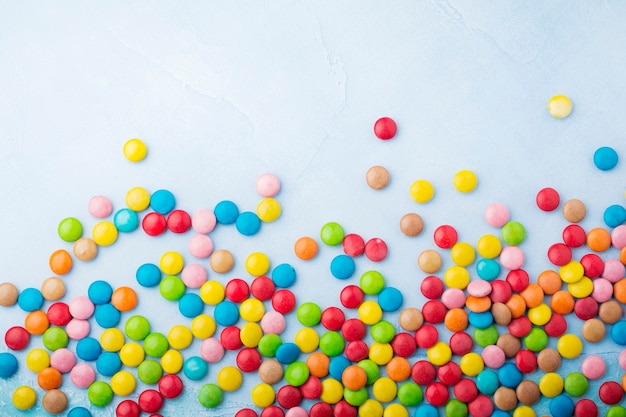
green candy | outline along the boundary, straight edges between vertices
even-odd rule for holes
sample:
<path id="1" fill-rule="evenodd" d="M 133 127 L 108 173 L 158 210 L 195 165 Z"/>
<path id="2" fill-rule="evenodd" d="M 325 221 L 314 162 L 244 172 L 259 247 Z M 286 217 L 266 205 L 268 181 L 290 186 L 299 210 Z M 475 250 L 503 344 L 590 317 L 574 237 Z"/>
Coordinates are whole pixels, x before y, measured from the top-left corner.
<path id="1" fill-rule="evenodd" d="M 353 406 L 357 407 L 363 404 L 368 398 L 368 393 L 367 388 L 364 387 L 355 391 L 344 388 L 344 398 L 346 402 Z"/>
<path id="2" fill-rule="evenodd" d="M 398 387 L 397 397 L 400 403 L 405 406 L 412 407 L 417 405 L 421 402 L 423 398 L 423 394 L 422 390 L 418 384 L 409 381 L 402 384 Z"/>
<path id="3" fill-rule="evenodd" d="M 282 345 L 282 340 L 279 335 L 273 334 L 264 334 L 259 341 L 257 348 L 259 352 L 262 355 L 266 357 L 275 357 L 277 351 L 279 346 Z"/>
<path id="4" fill-rule="evenodd" d="M 297 310 L 296 315 L 299 322 L 303 325 L 308 327 L 312 327 L 320 323 L 322 311 L 320 307 L 316 304 L 311 302 L 304 302 Z"/>
<path id="5" fill-rule="evenodd" d="M 505 243 L 513 246 L 521 244 L 525 240 L 526 232 L 524 227 L 521 223 L 514 221 L 509 221 L 502 227 L 501 232 L 502 238 Z"/>
<path id="6" fill-rule="evenodd" d="M 572 396 L 577 397 L 584 395 L 587 391 L 589 386 L 588 380 L 582 373 L 578 372 L 570 372 L 564 379 L 564 389 L 568 394 Z"/>
<path id="7" fill-rule="evenodd" d="M 625 407 L 619 405 L 615 405 L 615 406 L 610 407 L 607 412 L 606 417 L 626 417 L 626 408 L 623 408 Z"/>
<path id="8" fill-rule="evenodd" d="M 176 276 L 170 275 L 163 278 L 159 285 L 159 289 L 162 296 L 167 300 L 172 301 L 176 301 L 180 299 L 184 295 L 186 288 L 184 283 L 181 278 Z"/>
<path id="9" fill-rule="evenodd" d="M 544 349 L 545 349 L 548 344 L 549 339 L 547 333 L 541 328 L 535 327 L 531 329 L 528 335 L 525 336 L 523 340 L 526 347 L 530 350 L 534 352 L 539 352 Z"/>
<path id="10" fill-rule="evenodd" d="M 497 341 L 499 336 L 497 328 L 493 324 L 483 329 L 475 329 L 473 334 L 475 342 L 481 347 L 485 347 L 491 345 L 495 345 Z"/>
<path id="11" fill-rule="evenodd" d="M 372 337 L 376 342 L 383 343 L 389 343 L 394 337 L 396 332 L 394 327 L 389 321 L 382 320 L 374 325 L 370 328 L 370 333 Z"/>
<path id="12" fill-rule="evenodd" d="M 112 400 L 113 396 L 113 392 L 111 387 L 106 382 L 100 381 L 96 381 L 89 386 L 87 394 L 90 402 L 95 406 L 100 407 L 104 407 L 108 405 Z"/>
<path id="13" fill-rule="evenodd" d="M 367 376 L 366 384 L 371 385 L 379 378 L 380 374 L 380 370 L 378 365 L 373 361 L 369 359 L 365 359 L 358 362 L 357 366 L 361 367 L 365 372 Z"/>
<path id="14" fill-rule="evenodd" d="M 328 356 L 332 357 L 340 355 L 343 351 L 345 346 L 345 340 L 341 334 L 335 331 L 329 331 L 320 336 L 319 348 L 322 352 Z"/>
<path id="15" fill-rule="evenodd" d="M 147 359 L 140 363 L 137 369 L 137 374 L 139 379 L 144 383 L 150 385 L 155 384 L 159 381 L 163 374 L 162 366 L 155 360 Z"/>
<path id="16" fill-rule="evenodd" d="M 310 375 L 308 366 L 304 363 L 299 361 L 295 361 L 287 366 L 285 370 L 284 376 L 286 381 L 291 385 L 297 387 L 301 386 L 306 382 Z"/>
<path id="17" fill-rule="evenodd" d="M 81 222 L 77 219 L 73 217 L 68 217 L 61 221 L 58 227 L 58 234 L 61 239 L 67 242 L 74 242 L 80 238 L 83 232 L 83 228 Z"/>
<path id="18" fill-rule="evenodd" d="M 143 339 L 144 349 L 145 353 L 150 356 L 161 358 L 169 348 L 169 343 L 166 336 L 158 332 L 154 332 L 149 334 Z"/>
<path id="19" fill-rule="evenodd" d="M 321 229 L 320 234 L 321 240 L 326 244 L 330 246 L 334 246 L 338 245 L 342 243 L 345 236 L 345 233 L 343 227 L 337 223 L 333 222 L 326 223 Z"/>
<path id="20" fill-rule="evenodd" d="M 468 414 L 468 406 L 464 403 L 457 399 L 452 399 L 446 404 L 445 409 L 445 413 L 446 417 L 466 417 Z"/>
<path id="21" fill-rule="evenodd" d="M 47 349 L 51 351 L 55 351 L 61 348 L 64 348 L 68 345 L 69 339 L 64 329 L 57 327 L 49 327 L 44 333 L 42 337 L 42 341 L 44 345 Z"/>
<path id="22" fill-rule="evenodd" d="M 223 394 L 221 389 L 215 384 L 210 383 L 202 386 L 198 393 L 198 400 L 203 407 L 211 409 L 218 407 L 221 403 L 223 398 Z"/>
<path id="23" fill-rule="evenodd" d="M 151 328 L 150 323 L 147 318 L 139 315 L 134 315 L 129 318 L 126 322 L 125 327 L 125 332 L 128 337 L 132 340 L 138 341 L 143 340 L 147 337 L 150 333 Z"/>
<path id="24" fill-rule="evenodd" d="M 385 285 L 385 279 L 383 275 L 379 272 L 375 270 L 370 270 L 362 274 L 360 278 L 360 287 L 365 294 L 372 295 L 376 295 L 384 289 Z"/>

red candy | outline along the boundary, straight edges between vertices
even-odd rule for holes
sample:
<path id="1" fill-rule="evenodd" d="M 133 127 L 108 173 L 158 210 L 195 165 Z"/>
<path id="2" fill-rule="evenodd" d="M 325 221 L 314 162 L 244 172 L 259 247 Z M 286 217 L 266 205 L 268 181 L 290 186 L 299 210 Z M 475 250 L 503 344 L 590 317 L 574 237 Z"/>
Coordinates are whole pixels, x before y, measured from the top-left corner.
<path id="1" fill-rule="evenodd" d="M 430 384 L 435 380 L 436 374 L 436 370 L 433 364 L 426 360 L 420 360 L 415 362 L 411 370 L 411 376 L 414 381 L 419 385 L 426 385 Z"/>
<path id="2" fill-rule="evenodd" d="M 599 389 L 598 394 L 601 401 L 608 405 L 612 405 L 620 403 L 622 401 L 624 394 L 624 390 L 620 384 L 614 381 L 607 381 L 602 384 Z"/>
<path id="3" fill-rule="evenodd" d="M 18 326 L 10 327 L 5 334 L 5 342 L 8 348 L 12 350 L 17 351 L 25 349 L 28 345 L 30 341 L 30 335 L 24 327 Z"/>
<path id="4" fill-rule="evenodd" d="M 179 396 L 182 392 L 183 388 L 183 384 L 181 379 L 177 375 L 171 374 L 167 374 L 160 379 L 158 383 L 158 389 L 162 396 L 169 399 L 175 398 Z"/>
<path id="5" fill-rule="evenodd" d="M 526 349 L 521 349 L 523 350 L 518 351 L 515 358 L 515 362 L 518 369 L 523 373 L 530 373 L 536 370 L 537 366 L 537 358 L 534 352 Z"/>
<path id="6" fill-rule="evenodd" d="M 250 291 L 253 296 L 259 300 L 264 301 L 271 299 L 274 294 L 275 290 L 275 285 L 271 279 L 265 276 L 259 276 L 253 280 L 250 286 Z"/>
<path id="7" fill-rule="evenodd" d="M 580 261 L 584 269 L 584 275 L 590 278 L 595 278 L 601 275 L 604 269 L 604 263 L 601 257 L 596 254 L 589 253 L 583 256 Z"/>
<path id="8" fill-rule="evenodd" d="M 576 224 L 570 224 L 564 228 L 562 235 L 563 240 L 566 245 L 570 247 L 575 248 L 583 246 L 586 242 L 586 233 L 584 229 L 580 226 Z"/>
<path id="9" fill-rule="evenodd" d="M 295 307 L 296 303 L 296 299 L 294 294 L 290 291 L 286 289 L 282 289 L 274 293 L 271 303 L 274 310 L 282 314 L 287 314 L 292 311 Z"/>
<path id="10" fill-rule="evenodd" d="M 257 349 L 246 347 L 239 351 L 236 357 L 236 364 L 239 369 L 244 372 L 253 372 L 259 369 L 262 362 L 262 358 L 260 354 Z"/>
<path id="11" fill-rule="evenodd" d="M 345 321 L 345 316 L 344 312 L 340 309 L 336 307 L 328 307 L 322 312 L 321 319 L 321 324 L 327 329 L 332 331 L 336 331 L 342 328 Z"/>
<path id="12" fill-rule="evenodd" d="M 276 395 L 276 399 L 279 405 L 284 408 L 287 409 L 299 406 L 302 400 L 302 396 L 300 390 L 296 387 L 289 385 L 285 385 L 279 389 Z"/>
<path id="13" fill-rule="evenodd" d="M 331 405 L 324 402 L 317 402 L 310 407 L 309 414 L 310 417 L 333 417 L 333 410 Z"/>
<path id="14" fill-rule="evenodd" d="M 458 238 L 458 234 L 456 230 L 452 226 L 446 225 L 442 225 L 437 228 L 434 233 L 434 243 L 439 247 L 443 249 L 449 249 L 453 247 L 457 242 Z"/>
<path id="15" fill-rule="evenodd" d="M 567 264 L 571 261 L 572 257 L 572 251 L 569 246 L 562 243 L 557 243 L 550 246 L 548 250 L 548 258 L 553 265 L 559 266 L 563 266 Z"/>
<path id="16" fill-rule="evenodd" d="M 473 401 L 468 404 L 468 408 L 469 414 L 473 417 L 487 417 L 491 416 L 494 410 L 493 404 L 489 396 L 483 394 L 479 394 Z"/>
<path id="17" fill-rule="evenodd" d="M 445 290 L 443 281 L 439 278 L 435 276 L 428 276 L 424 278 L 420 286 L 420 291 L 426 298 L 431 299 L 439 299 Z"/>
<path id="18" fill-rule="evenodd" d="M 142 414 L 139 405 L 135 401 L 131 400 L 125 400 L 120 402 L 116 408 L 116 417 L 138 417 Z"/>
<path id="19" fill-rule="evenodd" d="M 437 300 L 430 300 L 423 305 L 422 309 L 422 313 L 424 320 L 428 323 L 437 324 L 443 322 L 446 314 L 447 310 L 445 306 L 441 301 Z"/>
<path id="20" fill-rule="evenodd" d="M 514 292 L 520 292 L 524 290 L 528 285 L 530 280 L 528 274 L 525 270 L 521 269 L 516 269 L 518 270 L 513 270 L 508 273 L 506 277 L 506 281 Z"/>
<path id="21" fill-rule="evenodd" d="M 234 278 L 227 283 L 225 287 L 225 294 L 226 298 L 235 303 L 239 303 L 247 299 L 250 293 L 248 285 L 245 281 L 239 278 Z"/>
<path id="22" fill-rule="evenodd" d="M 69 310 L 69 306 L 62 302 L 55 302 L 48 308 L 47 313 L 48 319 L 51 325 L 56 326 L 62 327 L 68 324 L 71 320 L 73 318 Z"/>
<path id="23" fill-rule="evenodd" d="M 466 354 L 472 351 L 474 343 L 473 338 L 468 334 L 464 332 L 454 332 L 450 338 L 449 345 L 453 354 L 461 356 Z"/>
<path id="24" fill-rule="evenodd" d="M 574 410 L 574 417 L 596 417 L 598 414 L 598 409 L 596 404 L 592 400 L 588 399 L 580 399 L 576 404 Z"/>
<path id="25" fill-rule="evenodd" d="M 415 332 L 415 340 L 418 347 L 425 349 L 427 349 L 435 345 L 438 341 L 438 336 L 439 336 L 437 328 L 429 324 L 424 324 Z"/>
<path id="26" fill-rule="evenodd" d="M 341 400 L 335 405 L 334 410 L 334 417 L 357 417 L 357 408 L 351 405 L 347 402 L 345 400 Z"/>
<path id="27" fill-rule="evenodd" d="M 163 404 L 163 398 L 161 394 L 157 391 L 153 389 L 147 389 L 140 394 L 138 400 L 138 405 L 141 410 L 146 413 L 156 413 L 162 408 Z"/>
<path id="28" fill-rule="evenodd" d="M 347 234 L 344 238 L 342 244 L 343 249 L 345 254 L 352 257 L 356 257 L 362 255 L 365 249 L 365 244 L 364 239 L 360 236 L 356 234 Z"/>
<path id="29" fill-rule="evenodd" d="M 521 316 L 512 320 L 511 321 L 508 326 L 508 331 L 514 336 L 519 338 L 524 337 L 529 334 L 532 329 L 532 324 L 529 319 L 525 316 Z"/>
<path id="30" fill-rule="evenodd" d="M 477 397 L 478 393 L 478 389 L 475 382 L 472 380 L 467 378 L 463 378 L 455 385 L 453 389 L 454 395 L 457 399 L 463 402 L 468 403 L 472 401 Z"/>
<path id="31" fill-rule="evenodd" d="M 156 236 L 160 235 L 166 231 L 167 225 L 167 221 L 165 217 L 161 214 L 157 212 L 150 212 L 143 217 L 142 223 L 142 227 L 145 233 L 151 236 Z"/>
<path id="32" fill-rule="evenodd" d="M 382 239 L 376 238 L 371 238 L 365 245 L 364 251 L 367 258 L 374 262 L 379 262 L 385 259 L 388 253 L 388 248 L 386 244 Z"/>
<path id="33" fill-rule="evenodd" d="M 417 345 L 415 338 L 409 334 L 404 332 L 400 332 L 395 335 L 391 342 L 391 344 L 393 351 L 396 356 L 405 357 L 405 358 L 411 356 L 416 351 Z"/>
<path id="34" fill-rule="evenodd" d="M 580 299 L 576 300 L 574 307 L 574 312 L 577 317 L 581 320 L 587 320 L 593 318 L 598 314 L 599 308 L 598 303 L 591 297 L 587 297 Z"/>
<path id="35" fill-rule="evenodd" d="M 356 318 L 351 318 L 344 322 L 341 329 L 341 333 L 345 340 L 349 342 L 363 339 L 367 333 L 367 329 L 364 323 L 360 320 Z"/>
<path id="36" fill-rule="evenodd" d="M 228 326 L 221 331 L 220 337 L 220 341 L 223 347 L 228 350 L 237 350 L 243 346 L 240 336 L 240 329 L 235 326 Z"/>
<path id="37" fill-rule="evenodd" d="M 433 382 L 426 388 L 425 393 L 425 397 L 428 403 L 436 407 L 442 406 L 448 401 L 449 397 L 449 392 L 448 387 L 444 384 L 440 382 Z"/>
<path id="38" fill-rule="evenodd" d="M 559 337 L 563 335 L 567 330 L 567 322 L 563 315 L 553 312 L 551 317 L 549 321 L 544 325 L 544 329 L 547 335 L 551 337 Z"/>
<path id="39" fill-rule="evenodd" d="M 357 340 L 355 341 L 349 342 L 345 349 L 345 354 L 347 358 L 352 362 L 358 362 L 369 357 L 369 348 L 367 344 L 361 340 Z"/>
<path id="40" fill-rule="evenodd" d="M 258 414 L 253 410 L 249 408 L 245 408 L 238 411 L 237 412 L 234 417 L 258 417 Z"/>
<path id="41" fill-rule="evenodd" d="M 348 285 L 343 288 L 340 294 L 340 301 L 343 306 L 347 308 L 351 309 L 359 307 L 362 303 L 364 299 L 364 294 L 360 287 L 353 285 Z"/>
<path id="42" fill-rule="evenodd" d="M 560 202 L 560 198 L 559 194 L 555 189 L 547 187 L 540 190 L 536 197 L 536 203 L 538 207 L 542 210 L 547 212 L 555 210 L 559 206 Z"/>
<path id="43" fill-rule="evenodd" d="M 321 396 L 322 390 L 322 385 L 320 380 L 318 377 L 311 375 L 304 384 L 299 387 L 302 397 L 309 400 L 313 400 L 317 399 Z"/>
<path id="44" fill-rule="evenodd" d="M 446 364 L 439 367 L 437 371 L 437 376 L 440 382 L 448 386 L 452 386 L 458 383 L 462 378 L 462 372 L 459 366 L 455 362 L 451 361 Z"/>
<path id="45" fill-rule="evenodd" d="M 279 407 L 274 405 L 269 405 L 271 406 L 267 407 L 261 412 L 260 417 L 284 417 L 285 415 L 284 411 Z"/>
<path id="46" fill-rule="evenodd" d="M 191 227 L 191 219 L 190 215 L 186 212 L 182 210 L 174 210 L 168 215 L 167 220 L 167 228 L 174 233 L 180 234 L 188 231 Z"/>
<path id="47" fill-rule="evenodd" d="M 511 285 L 507 281 L 499 280 L 495 280 L 491 282 L 492 291 L 489 295 L 493 303 L 499 302 L 501 303 L 505 303 L 511 298 L 512 292 Z"/>
<path id="48" fill-rule="evenodd" d="M 377 138 L 384 140 L 388 140 L 394 137 L 397 131 L 397 126 L 394 120 L 388 117 L 382 117 L 377 120 L 374 125 L 374 132 Z"/>

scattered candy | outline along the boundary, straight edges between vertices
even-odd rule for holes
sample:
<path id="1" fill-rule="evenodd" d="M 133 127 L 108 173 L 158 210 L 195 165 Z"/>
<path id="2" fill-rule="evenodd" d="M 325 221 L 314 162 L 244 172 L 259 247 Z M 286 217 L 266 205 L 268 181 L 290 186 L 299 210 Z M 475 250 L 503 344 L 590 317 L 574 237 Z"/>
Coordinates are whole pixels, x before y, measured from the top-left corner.
<path id="1" fill-rule="evenodd" d="M 548 103 L 548 110 L 551 115 L 555 118 L 560 119 L 568 117 L 571 113 L 573 108 L 571 100 L 567 96 L 563 95 L 556 95 L 551 97 Z"/>

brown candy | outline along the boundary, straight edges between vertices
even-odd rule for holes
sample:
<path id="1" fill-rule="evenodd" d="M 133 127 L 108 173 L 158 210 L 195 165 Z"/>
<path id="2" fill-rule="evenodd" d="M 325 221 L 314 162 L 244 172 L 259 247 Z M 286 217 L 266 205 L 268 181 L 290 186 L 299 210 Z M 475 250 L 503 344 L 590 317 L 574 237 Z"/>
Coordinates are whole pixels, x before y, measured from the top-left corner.
<path id="1" fill-rule="evenodd" d="M 581 221 L 585 218 L 586 214 L 586 209 L 585 205 L 581 200 L 575 199 L 570 199 L 564 203 L 562 210 L 564 218 L 568 221 L 572 223 L 577 223 Z"/>
<path id="2" fill-rule="evenodd" d="M 409 331 L 414 331 L 418 329 L 422 326 L 423 322 L 423 315 L 418 309 L 411 307 L 405 309 L 399 314 L 398 321 L 399 319 L 399 324 L 404 330 Z"/>
<path id="3" fill-rule="evenodd" d="M 366 176 L 366 181 L 369 186 L 373 189 L 378 190 L 385 188 L 388 184 L 390 180 L 390 176 L 388 170 L 381 166 L 373 166 L 367 171 Z"/>
<path id="4" fill-rule="evenodd" d="M 605 302 L 600 305 L 598 315 L 603 322 L 607 324 L 613 324 L 620 320 L 622 316 L 622 306 L 615 300 L 610 300 Z"/>
<path id="5" fill-rule="evenodd" d="M 501 386 L 495 392 L 493 396 L 494 404 L 500 409 L 504 411 L 509 411 L 515 408 L 518 401 L 516 391 L 512 389 L 507 387 Z"/>
<path id="6" fill-rule="evenodd" d="M 4 306 L 8 307 L 16 304 L 19 294 L 19 292 L 16 286 L 10 283 L 0 283 L 0 306 Z"/>
<path id="7" fill-rule="evenodd" d="M 537 360 L 537 364 L 541 370 L 547 373 L 551 372 L 555 372 L 560 366 L 561 362 L 561 357 L 557 350 L 550 348 L 545 348 L 538 353 Z"/>
<path id="8" fill-rule="evenodd" d="M 414 213 L 407 213 L 401 218 L 400 223 L 400 228 L 401 232 L 407 236 L 411 236 L 411 237 L 419 235 L 423 231 L 424 225 L 422 218 L 418 214 Z"/>
<path id="9" fill-rule="evenodd" d="M 65 295 L 66 289 L 64 282 L 60 278 L 56 277 L 50 277 L 45 280 L 42 284 L 41 289 L 42 296 L 49 301 L 57 301 L 61 299 Z"/>
<path id="10" fill-rule="evenodd" d="M 218 250 L 214 251 L 209 260 L 210 265 L 213 270 L 218 273 L 224 273 L 228 272 L 233 268 L 234 264 L 234 258 L 231 252 L 227 250 L 223 249 Z"/>
<path id="11" fill-rule="evenodd" d="M 497 342 L 496 341 L 497 346 L 501 348 L 504 352 L 506 357 L 510 358 L 514 357 L 521 348 L 521 343 L 519 339 L 509 333 L 506 333 L 499 336 Z"/>
<path id="12" fill-rule="evenodd" d="M 68 400 L 66 395 L 63 391 L 56 389 L 51 389 L 43 396 L 42 403 L 44 410 L 50 414 L 59 414 L 65 411 L 68 405 Z"/>
<path id="13" fill-rule="evenodd" d="M 499 302 L 492 304 L 491 309 L 492 314 L 495 322 L 499 325 L 507 326 L 511 322 L 512 318 L 511 312 L 509 308 L 504 304 Z"/>
<path id="14" fill-rule="evenodd" d="M 540 399 L 541 395 L 540 390 L 538 386 L 534 381 L 530 380 L 524 380 L 517 386 L 516 390 L 516 394 L 519 401 L 520 402 L 525 405 L 531 405 L 536 403 Z"/>
<path id="15" fill-rule="evenodd" d="M 271 359 L 265 359 L 261 364 L 258 370 L 258 374 L 260 379 L 264 382 L 268 384 L 274 384 L 282 380 L 283 376 L 283 367 L 277 360 Z"/>
<path id="16" fill-rule="evenodd" d="M 585 340 L 591 343 L 596 343 L 601 341 L 604 337 L 606 333 L 606 328 L 604 324 L 601 320 L 594 318 L 585 321 L 582 327 L 582 335 Z"/>
<path id="17" fill-rule="evenodd" d="M 437 272 L 441 267 L 442 263 L 442 259 L 440 254 L 435 250 L 429 249 L 421 252 L 418 258 L 418 265 L 420 269 L 424 272 L 428 274 L 433 274 Z"/>
<path id="18" fill-rule="evenodd" d="M 86 237 L 82 237 L 75 241 L 73 247 L 73 252 L 77 259 L 84 261 L 89 261 L 95 258 L 97 254 L 98 250 L 96 243 L 91 239 Z"/>

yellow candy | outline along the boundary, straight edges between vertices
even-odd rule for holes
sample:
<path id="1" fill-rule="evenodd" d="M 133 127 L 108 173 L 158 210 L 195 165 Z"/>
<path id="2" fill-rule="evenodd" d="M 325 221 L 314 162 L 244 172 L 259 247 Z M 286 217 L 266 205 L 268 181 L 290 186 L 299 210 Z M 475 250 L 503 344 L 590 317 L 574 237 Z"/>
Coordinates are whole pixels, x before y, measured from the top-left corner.
<path id="1" fill-rule="evenodd" d="M 393 348 L 389 343 L 385 343 L 373 342 L 369 348 L 369 358 L 374 362 L 379 365 L 385 365 L 392 359 L 393 355 Z"/>
<path id="2" fill-rule="evenodd" d="M 113 244 L 117 240 L 118 234 L 117 229 L 114 224 L 108 221 L 101 221 L 94 225 L 92 232 L 92 238 L 94 242 L 98 245 L 103 246 L 109 246 Z"/>
<path id="3" fill-rule="evenodd" d="M 390 378 L 386 377 L 382 377 L 377 379 L 374 383 L 372 387 L 372 392 L 376 400 L 383 402 L 389 402 L 393 401 L 396 397 L 397 393 L 397 386 L 395 382 Z"/>
<path id="4" fill-rule="evenodd" d="M 535 412 L 532 408 L 528 406 L 523 405 L 516 408 L 513 413 L 513 417 L 536 417 L 536 413 Z"/>
<path id="5" fill-rule="evenodd" d="M 134 376 L 129 371 L 122 370 L 113 375 L 110 382 L 111 388 L 116 395 L 123 396 L 127 396 L 133 393 L 136 387 L 136 380 Z"/>
<path id="6" fill-rule="evenodd" d="M 437 366 L 443 365 L 450 361 L 452 354 L 451 348 L 445 342 L 439 341 L 432 347 L 428 348 L 427 352 L 427 356 L 430 362 Z"/>
<path id="7" fill-rule="evenodd" d="M 206 314 L 200 314 L 192 320 L 191 327 L 191 331 L 194 337 L 201 339 L 205 339 L 211 337 L 215 332 L 216 328 L 216 324 L 214 318 Z"/>
<path id="8" fill-rule="evenodd" d="M 276 220 L 280 217 L 281 213 L 281 207 L 279 202 L 273 198 L 265 198 L 259 202 L 256 209 L 259 219 L 265 222 L 272 222 Z"/>
<path id="9" fill-rule="evenodd" d="M 433 198 L 434 194 L 434 188 L 430 182 L 424 179 L 420 179 L 413 182 L 410 188 L 410 195 L 413 200 L 421 204 L 429 202 Z"/>
<path id="10" fill-rule="evenodd" d="M 542 303 L 537 306 L 529 309 L 528 312 L 528 318 L 534 325 L 541 326 L 545 325 L 551 319 L 552 311 L 548 305 Z"/>
<path id="11" fill-rule="evenodd" d="M 300 348 L 301 352 L 305 353 L 309 353 L 315 351 L 318 347 L 320 338 L 317 332 L 312 328 L 305 327 L 299 330 L 294 337 L 294 343 Z"/>
<path id="12" fill-rule="evenodd" d="M 259 342 L 263 335 L 262 327 L 256 323 L 252 322 L 248 322 L 241 326 L 240 333 L 240 338 L 242 342 L 245 346 L 250 348 L 257 347 Z"/>
<path id="13" fill-rule="evenodd" d="M 571 113 L 573 108 L 571 100 L 567 96 L 563 95 L 555 95 L 549 100 L 548 105 L 548 110 L 550 114 L 554 117 L 559 119 L 568 117 Z"/>
<path id="14" fill-rule="evenodd" d="M 375 400 L 371 399 L 367 399 L 360 407 L 359 405 L 358 413 L 359 417 L 383 417 L 383 407 L 381 403 Z"/>
<path id="15" fill-rule="evenodd" d="M 587 277 L 582 277 L 578 282 L 567 284 L 568 291 L 573 297 L 578 298 L 584 298 L 590 295 L 593 291 L 593 283 L 591 279 Z"/>
<path id="16" fill-rule="evenodd" d="M 190 329 L 183 325 L 174 325 L 170 330 L 167 336 L 168 341 L 170 346 L 174 349 L 181 350 L 186 348 L 192 343 L 193 339 L 193 335 Z"/>
<path id="17" fill-rule="evenodd" d="M 120 353 L 120 359 L 123 364 L 130 367 L 136 367 L 143 361 L 145 357 L 145 353 L 142 346 L 135 342 L 129 342 L 122 346 Z"/>
<path id="18" fill-rule="evenodd" d="M 477 184 L 477 178 L 474 172 L 467 170 L 460 170 L 455 174 L 454 179 L 454 186 L 459 192 L 468 193 L 472 191 L 476 188 Z"/>
<path id="19" fill-rule="evenodd" d="M 165 275 L 174 275 L 179 274 L 182 270 L 184 266 L 184 260 L 181 254 L 175 251 L 170 251 L 164 253 L 161 257 L 159 263 L 160 268 Z"/>
<path id="20" fill-rule="evenodd" d="M 547 397 L 554 397 L 560 394 L 563 390 L 564 383 L 562 377 L 558 374 L 553 372 L 544 374 L 539 381 L 539 388 L 542 394 Z"/>
<path id="21" fill-rule="evenodd" d="M 126 195 L 126 205 L 132 210 L 138 212 L 142 211 L 148 208 L 150 204 L 150 194 L 145 188 L 141 187 L 134 187 L 129 190 Z"/>
<path id="22" fill-rule="evenodd" d="M 468 376 L 475 376 L 482 372 L 484 368 L 484 363 L 482 358 L 479 353 L 474 352 L 470 352 L 462 356 L 459 365 L 463 373 Z"/>
<path id="23" fill-rule="evenodd" d="M 395 403 L 396 404 L 390 404 L 385 408 L 384 412 L 383 417 L 408 417 L 409 415 L 408 411 L 403 405 Z"/>
<path id="24" fill-rule="evenodd" d="M 362 303 L 358 308 L 357 312 L 359 317 L 364 324 L 368 325 L 372 325 L 378 323 L 382 318 L 383 313 L 381 308 L 379 304 L 371 300 L 367 300 Z"/>
<path id="25" fill-rule="evenodd" d="M 582 353 L 583 345 L 581 339 L 577 336 L 573 334 L 565 334 L 558 339 L 557 345 L 557 349 L 560 355 L 565 358 L 570 359 L 576 358 Z"/>
<path id="26" fill-rule="evenodd" d="M 184 360 L 182 355 L 179 351 L 170 349 L 161 357 L 160 361 L 162 369 L 165 373 L 174 374 L 178 373 L 182 369 Z"/>
<path id="27" fill-rule="evenodd" d="M 266 383 L 262 383 L 255 386 L 251 391 L 251 398 L 253 403 L 258 407 L 264 408 L 270 406 L 274 402 L 275 398 L 275 392 L 272 386 Z"/>
<path id="28" fill-rule="evenodd" d="M 12 398 L 13 403 L 16 408 L 20 410 L 27 410 L 33 407 L 37 400 L 37 395 L 34 389 L 28 386 L 19 386 L 14 392 Z"/>
<path id="29" fill-rule="evenodd" d="M 447 286 L 451 288 L 465 289 L 470 281 L 470 275 L 467 269 L 461 266 L 452 266 L 447 269 L 444 273 L 444 281 Z"/>
<path id="30" fill-rule="evenodd" d="M 213 280 L 208 280 L 201 286 L 200 291 L 200 296 L 203 302 L 210 305 L 216 305 L 224 299 L 225 295 L 225 291 L 224 287 L 220 282 Z"/>
<path id="31" fill-rule="evenodd" d="M 241 371 L 235 367 L 231 366 L 226 366 L 220 370 L 217 375 L 217 385 L 223 390 L 229 392 L 235 391 L 241 387 L 243 381 L 243 377 Z"/>
<path id="32" fill-rule="evenodd" d="M 125 337 L 121 330 L 114 328 L 105 329 L 101 334 L 100 339 L 100 344 L 103 350 L 110 352 L 118 352 L 123 346 L 125 341 Z"/>
<path id="33" fill-rule="evenodd" d="M 457 265 L 464 267 L 470 265 L 474 261 L 475 257 L 475 252 L 473 247 L 469 243 L 465 242 L 457 242 L 451 249 L 451 258 L 453 262 Z"/>
<path id="34" fill-rule="evenodd" d="M 343 397 L 343 387 L 341 383 L 335 379 L 331 378 L 327 378 L 322 381 L 322 392 L 320 398 L 323 402 L 330 404 L 335 404 L 340 401 Z"/>
<path id="35" fill-rule="evenodd" d="M 499 238 L 492 234 L 485 234 L 478 239 L 477 246 L 477 250 L 480 255 L 484 258 L 491 259 L 496 258 L 501 253 L 502 249 L 502 244 Z"/>
<path id="36" fill-rule="evenodd" d="M 247 258 L 245 262 L 245 266 L 246 270 L 250 275 L 255 276 L 260 276 L 265 275 L 268 271 L 270 267 L 270 261 L 268 257 L 264 254 L 260 252 L 252 252 Z"/>
<path id="37" fill-rule="evenodd" d="M 255 298 L 249 298 L 242 302 L 239 309 L 241 318 L 247 321 L 252 322 L 256 322 L 260 321 L 265 313 L 265 308 L 262 302 Z"/>
<path id="38" fill-rule="evenodd" d="M 578 261 L 572 260 L 567 264 L 560 267 L 559 271 L 559 275 L 564 283 L 574 283 L 578 281 L 583 278 L 584 274 L 584 268 L 582 264 Z"/>
<path id="39" fill-rule="evenodd" d="M 142 160 L 146 157 L 147 153 L 147 148 L 144 142 L 136 138 L 132 138 L 125 142 L 123 149 L 123 154 L 129 161 L 134 162 L 138 162 Z"/>
<path id="40" fill-rule="evenodd" d="M 39 348 L 35 348 L 28 353 L 26 357 L 26 364 L 29 370 L 33 372 L 37 373 L 46 368 L 50 367 L 50 357 L 47 351 L 43 349 Z"/>

